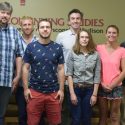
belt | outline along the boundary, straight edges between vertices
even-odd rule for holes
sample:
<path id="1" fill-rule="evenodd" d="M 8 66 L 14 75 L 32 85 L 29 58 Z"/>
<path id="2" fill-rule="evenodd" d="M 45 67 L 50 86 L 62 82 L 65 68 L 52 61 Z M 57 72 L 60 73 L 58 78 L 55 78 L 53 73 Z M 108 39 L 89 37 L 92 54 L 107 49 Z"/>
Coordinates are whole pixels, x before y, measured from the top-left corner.
<path id="1" fill-rule="evenodd" d="M 83 83 L 75 83 L 74 86 L 74 88 L 92 88 L 93 86 L 93 84 Z"/>

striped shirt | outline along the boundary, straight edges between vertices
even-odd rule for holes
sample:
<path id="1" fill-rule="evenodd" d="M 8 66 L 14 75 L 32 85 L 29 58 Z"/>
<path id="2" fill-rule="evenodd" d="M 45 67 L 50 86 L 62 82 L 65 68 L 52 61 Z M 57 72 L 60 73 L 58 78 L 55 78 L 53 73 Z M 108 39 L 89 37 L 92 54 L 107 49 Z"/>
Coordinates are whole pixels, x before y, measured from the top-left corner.
<path id="1" fill-rule="evenodd" d="M 0 27 L 0 86 L 10 87 L 12 86 L 12 82 L 13 78 L 14 70 L 15 61 L 16 57 L 21 57 L 23 54 L 22 44 L 20 40 L 20 36 L 18 30 L 12 26 L 10 25 L 8 25 L 8 26 L 4 28 Z"/>

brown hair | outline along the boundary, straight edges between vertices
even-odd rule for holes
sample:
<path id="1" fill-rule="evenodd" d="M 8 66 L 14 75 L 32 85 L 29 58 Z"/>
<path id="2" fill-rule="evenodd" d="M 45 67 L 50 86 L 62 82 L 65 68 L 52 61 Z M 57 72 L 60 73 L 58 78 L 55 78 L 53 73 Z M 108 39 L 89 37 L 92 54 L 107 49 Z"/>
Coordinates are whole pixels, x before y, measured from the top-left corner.
<path id="1" fill-rule="evenodd" d="M 72 9 L 68 14 L 68 20 L 70 20 L 70 15 L 73 13 L 79 13 L 81 17 L 82 20 L 83 16 L 83 13 L 78 9 Z"/>
<path id="2" fill-rule="evenodd" d="M 10 3 L 6 2 L 1 2 L 0 5 L 0 10 L 7 11 L 11 12 L 9 13 L 12 14 L 13 10 L 12 4 L 11 6 Z"/>
<path id="3" fill-rule="evenodd" d="M 81 45 L 80 45 L 79 41 L 80 37 L 80 33 L 83 31 L 87 33 L 89 37 L 89 41 L 87 46 L 86 47 L 89 53 L 90 52 L 94 52 L 96 49 L 96 45 L 93 40 L 92 34 L 87 30 L 86 29 L 82 29 L 77 35 L 76 41 L 74 47 L 73 45 L 73 50 L 76 54 L 80 54 Z"/>
<path id="4" fill-rule="evenodd" d="M 42 22 L 46 22 L 50 23 L 51 30 L 52 28 L 52 22 L 48 20 L 45 18 L 46 19 L 41 19 L 38 23 L 37 27 L 39 30 L 39 24 Z"/>
<path id="5" fill-rule="evenodd" d="M 119 28 L 115 25 L 109 25 L 106 29 L 106 34 L 109 28 L 113 28 L 116 29 L 116 30 L 119 35 Z"/>

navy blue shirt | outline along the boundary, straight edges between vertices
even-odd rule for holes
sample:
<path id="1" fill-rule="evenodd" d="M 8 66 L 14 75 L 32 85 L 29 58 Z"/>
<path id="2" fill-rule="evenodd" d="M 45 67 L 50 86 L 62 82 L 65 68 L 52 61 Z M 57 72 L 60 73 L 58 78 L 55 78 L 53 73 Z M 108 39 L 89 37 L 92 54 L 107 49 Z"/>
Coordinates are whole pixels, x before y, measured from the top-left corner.
<path id="1" fill-rule="evenodd" d="M 37 91 L 44 93 L 48 93 L 55 92 L 59 90 L 59 87 L 57 75 L 57 70 L 58 64 L 63 64 L 64 62 L 63 52 L 62 47 L 58 44 L 52 41 L 49 42 L 51 43 L 46 44 L 42 44 L 37 41 L 34 42 L 29 44 L 26 49 L 24 56 L 24 61 L 25 63 L 29 63 L 31 66 L 31 71 L 30 84 L 30 88 L 31 88 Z"/>

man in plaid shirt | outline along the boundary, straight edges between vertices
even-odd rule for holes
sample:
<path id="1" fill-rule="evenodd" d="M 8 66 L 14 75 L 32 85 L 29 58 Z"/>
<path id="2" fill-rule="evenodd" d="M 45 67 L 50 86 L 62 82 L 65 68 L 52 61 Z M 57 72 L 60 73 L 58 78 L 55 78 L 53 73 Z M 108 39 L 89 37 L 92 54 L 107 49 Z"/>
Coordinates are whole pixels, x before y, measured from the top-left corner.
<path id="1" fill-rule="evenodd" d="M 11 94 L 16 88 L 18 84 L 18 82 L 20 78 L 21 69 L 22 63 L 22 58 L 23 52 L 22 45 L 20 41 L 20 37 L 19 33 L 16 28 L 15 28 L 9 24 L 9 22 L 13 9 L 11 5 L 7 2 L 1 2 L 0 5 L 0 125 L 3 125 L 4 123 L 4 117 L 9 100 L 9 98 Z M 16 69 L 15 76 L 14 73 L 14 66 L 16 66 Z M 13 74 L 14 76 L 14 78 L 13 79 Z"/>

